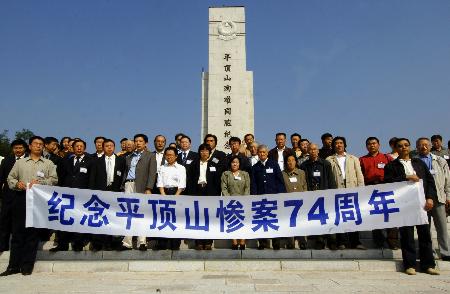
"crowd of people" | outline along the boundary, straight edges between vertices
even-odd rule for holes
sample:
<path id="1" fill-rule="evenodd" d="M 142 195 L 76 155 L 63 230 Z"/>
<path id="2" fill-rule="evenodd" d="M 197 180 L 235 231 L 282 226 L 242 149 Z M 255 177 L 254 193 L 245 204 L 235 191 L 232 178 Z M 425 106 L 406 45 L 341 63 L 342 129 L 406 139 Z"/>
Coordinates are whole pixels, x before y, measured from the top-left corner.
<path id="1" fill-rule="evenodd" d="M 26 183 L 119 192 L 170 195 L 212 196 L 217 195 L 256 195 L 285 193 L 356 187 L 385 183 L 422 180 L 426 198 L 425 209 L 435 225 L 441 260 L 450 261 L 447 230 L 447 214 L 450 203 L 450 189 L 449 152 L 442 144 L 442 137 L 438 135 L 416 139 L 414 151 L 407 138 L 392 138 L 389 142 L 392 151 L 385 154 L 380 152 L 379 138 L 369 137 L 365 142 L 368 153 L 360 158 L 348 153 L 346 138 L 325 133 L 321 136 L 322 147 L 295 133 L 290 136 L 291 148 L 287 146 L 287 134 L 276 133 L 274 149 L 257 142 L 253 134 L 245 134 L 243 143 L 239 137 L 229 137 L 229 154 L 217 149 L 217 137 L 212 134 L 207 134 L 195 153 L 191 148 L 191 138 L 184 134 L 176 134 L 174 143 L 167 144 L 166 137 L 158 134 L 154 139 L 152 149 L 146 134 L 137 134 L 131 139 L 123 138 L 120 142 L 120 151 L 116 151 L 115 141 L 102 137 L 96 137 L 94 141 L 96 152 L 90 155 L 86 151 L 86 143 L 83 139 L 65 137 L 60 141 L 53 137 L 31 137 L 28 143 L 18 138 L 11 143 L 12 154 L 1 160 L 0 169 L 0 184 L 2 195 L 0 215 L 0 252 L 11 250 L 8 268 L 0 276 L 5 276 L 18 273 L 29 275 L 33 270 L 39 241 L 48 241 L 53 233 L 55 246 L 49 251 L 81 251 L 90 243 L 90 250 L 133 250 L 133 236 L 118 236 L 86 234 L 30 228 L 25 228 L 25 199 Z M 388 247 L 394 250 L 401 248 L 405 272 L 411 275 L 415 274 L 416 260 L 418 255 L 422 270 L 429 274 L 440 274 L 435 268 L 430 225 L 417 225 L 419 252 L 417 255 L 414 239 L 414 226 L 372 231 L 376 248 Z M 302 236 L 286 238 L 258 239 L 257 248 L 262 250 L 271 246 L 273 250 L 296 248 L 296 241 L 300 250 L 315 249 L 343 250 L 348 248 L 366 250 L 358 232 L 314 236 Z M 153 250 L 179 250 L 181 239 L 157 238 Z M 213 240 L 195 240 L 195 250 L 212 250 Z M 136 250 L 147 251 L 149 238 L 145 236 L 137 236 Z M 231 250 L 246 250 L 246 240 L 231 240 Z"/>

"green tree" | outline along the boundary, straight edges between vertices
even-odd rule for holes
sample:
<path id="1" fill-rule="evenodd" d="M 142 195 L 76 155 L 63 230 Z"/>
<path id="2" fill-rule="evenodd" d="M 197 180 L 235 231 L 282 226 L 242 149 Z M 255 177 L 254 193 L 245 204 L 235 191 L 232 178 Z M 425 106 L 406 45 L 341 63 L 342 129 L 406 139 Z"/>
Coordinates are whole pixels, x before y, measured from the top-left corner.
<path id="1" fill-rule="evenodd" d="M 15 136 L 16 139 L 22 139 L 26 142 L 28 143 L 28 140 L 32 137 L 36 135 L 30 130 L 28 129 L 23 129 L 20 131 L 16 131 Z"/>
<path id="2" fill-rule="evenodd" d="M 0 156 L 4 156 L 4 157 L 10 153 L 10 140 L 8 136 L 8 130 L 2 130 L 4 131 L 0 133 Z"/>

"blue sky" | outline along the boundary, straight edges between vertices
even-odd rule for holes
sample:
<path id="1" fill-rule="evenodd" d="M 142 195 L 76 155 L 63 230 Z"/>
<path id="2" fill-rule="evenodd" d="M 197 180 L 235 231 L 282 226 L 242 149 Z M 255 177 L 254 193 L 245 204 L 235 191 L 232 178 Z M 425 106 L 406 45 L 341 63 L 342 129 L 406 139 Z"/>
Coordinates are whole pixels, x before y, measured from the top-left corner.
<path id="1" fill-rule="evenodd" d="M 254 72 L 255 126 L 256 139 L 273 147 L 275 132 L 299 133 L 317 143 L 323 131 L 347 137 L 349 152 L 360 155 L 365 152 L 364 141 L 367 136 L 379 136 L 385 151 L 390 136 L 405 136 L 411 139 L 440 132 L 449 141 L 450 77 L 450 1 L 362 1 L 87 1 L 4 1 L 0 3 L 0 130 L 9 129 L 11 134 L 25 127 L 43 136 L 78 136 L 86 139 L 93 151 L 92 138 L 99 134 L 118 140 L 142 131 L 151 138 L 160 132 L 173 141 L 173 135 L 180 131 L 190 135 L 195 146 L 199 145 L 201 120 L 201 68 L 208 68 L 208 6 L 241 5 L 246 6 L 247 32 L 247 68 Z"/>

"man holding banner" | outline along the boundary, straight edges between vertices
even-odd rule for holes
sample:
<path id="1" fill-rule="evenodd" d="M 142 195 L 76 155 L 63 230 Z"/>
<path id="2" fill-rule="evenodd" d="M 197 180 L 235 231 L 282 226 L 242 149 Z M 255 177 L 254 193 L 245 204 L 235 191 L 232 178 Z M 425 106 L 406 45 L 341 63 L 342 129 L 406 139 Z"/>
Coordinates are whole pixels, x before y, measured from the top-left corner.
<path id="1" fill-rule="evenodd" d="M 19 159 L 14 165 L 8 176 L 8 184 L 10 189 L 14 191 L 14 200 L 12 208 L 14 212 L 12 218 L 12 232 L 11 249 L 9 263 L 7 269 L 0 276 L 7 276 L 21 272 L 24 275 L 30 275 L 33 270 L 37 252 L 39 239 L 38 230 L 32 227 L 25 227 L 26 211 L 26 189 L 31 187 L 33 184 L 54 185 L 58 182 L 56 167 L 53 162 L 42 157 L 44 145 L 44 139 L 38 136 L 34 136 L 29 139 L 30 157 Z"/>
<path id="2" fill-rule="evenodd" d="M 397 150 L 399 155 L 397 159 L 389 163 L 385 167 L 385 181 L 388 183 L 394 182 L 411 181 L 417 182 L 423 180 L 423 188 L 425 193 L 426 203 L 424 209 L 429 212 L 433 207 L 435 201 L 437 201 L 437 194 L 434 180 L 427 167 L 423 161 L 417 158 L 410 158 L 410 143 L 408 139 L 404 138 L 399 138 L 396 143 Z M 419 255 L 421 268 L 428 274 L 433 275 L 439 275 L 439 273 L 435 268 L 436 265 L 434 260 L 433 253 L 431 235 L 428 224 L 416 225 L 419 244 Z M 399 228 L 400 232 L 403 263 L 406 275 L 415 275 L 416 259 L 416 251 L 414 237 L 414 226 L 404 226 Z"/>

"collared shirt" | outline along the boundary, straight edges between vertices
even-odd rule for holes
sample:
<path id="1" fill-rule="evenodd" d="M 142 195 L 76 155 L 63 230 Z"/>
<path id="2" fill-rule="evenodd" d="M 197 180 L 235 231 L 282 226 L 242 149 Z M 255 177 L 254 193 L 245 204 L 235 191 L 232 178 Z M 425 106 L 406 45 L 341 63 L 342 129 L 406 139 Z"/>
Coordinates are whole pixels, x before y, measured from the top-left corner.
<path id="1" fill-rule="evenodd" d="M 285 149 L 285 147 L 282 149 L 278 149 L 277 147 L 278 159 L 278 164 L 279 166 L 281 171 L 285 170 L 284 169 L 284 158 L 283 153 Z"/>
<path id="2" fill-rule="evenodd" d="M 75 166 L 77 164 L 77 156 L 74 155 L 73 158 L 73 165 Z M 85 155 L 83 153 L 80 157 L 79 155 L 79 160 L 78 162 L 81 162 L 83 159 Z"/>
<path id="3" fill-rule="evenodd" d="M 137 164 L 141 156 L 143 151 L 139 152 L 136 151 L 132 153 L 132 159 L 130 164 L 130 168 L 127 175 L 127 180 L 134 180 L 136 176 L 135 172 Z"/>
<path id="4" fill-rule="evenodd" d="M 267 157 L 266 160 L 262 161 L 263 160 L 260 160 L 263 166 L 265 166 L 266 163 L 268 159 Z"/>
<path id="5" fill-rule="evenodd" d="M 100 153 L 96 153 L 97 157 L 99 158 L 103 156 L 104 154 L 104 152 Z"/>
<path id="6" fill-rule="evenodd" d="M 305 161 L 309 160 L 309 154 L 305 153 L 307 154 L 302 154 L 302 155 L 298 157 L 297 162 L 298 166 L 299 166 L 305 162 Z"/>
<path id="7" fill-rule="evenodd" d="M 110 184 L 114 181 L 114 177 L 115 159 L 115 155 L 113 154 L 110 156 L 106 156 L 105 154 L 105 160 L 107 176 L 107 186 L 112 185 Z"/>
<path id="8" fill-rule="evenodd" d="M 411 160 L 411 159 L 408 160 L 400 159 L 399 158 L 400 164 L 401 162 L 405 170 L 405 175 L 408 176 L 414 175 L 416 174 L 412 165 Z"/>
<path id="9" fill-rule="evenodd" d="M 186 186 L 186 171 L 185 167 L 175 162 L 174 164 L 170 165 L 167 163 L 161 166 L 158 173 L 157 182 L 157 188 L 175 188 L 184 189 Z"/>
<path id="10" fill-rule="evenodd" d="M 250 161 L 252 166 L 258 162 L 259 160 L 259 159 L 258 155 L 253 156 L 249 157 Z"/>
<path id="11" fill-rule="evenodd" d="M 345 171 L 346 165 L 346 154 L 345 151 L 343 155 L 340 155 L 336 154 L 336 158 L 338 162 L 342 175 L 342 176 L 345 181 L 346 177 Z"/>
<path id="12" fill-rule="evenodd" d="M 449 154 L 450 156 L 449 150 L 444 147 L 442 147 L 439 151 L 433 148 L 431 149 L 431 153 L 432 153 L 439 156 L 443 157 L 444 159 L 449 160 Z"/>
<path id="13" fill-rule="evenodd" d="M 434 169 L 432 167 L 432 159 L 431 154 L 429 154 L 425 156 L 423 155 L 419 155 L 419 157 L 426 165 L 429 170 L 430 170 Z"/>
<path id="14" fill-rule="evenodd" d="M 8 176 L 8 185 L 10 189 L 17 190 L 16 186 L 19 181 L 21 181 L 25 183 L 29 183 L 33 180 L 38 180 L 39 184 L 48 185 L 54 185 L 57 183 L 58 179 L 56 171 L 56 167 L 53 162 L 49 160 L 42 157 L 37 160 L 33 160 L 30 156 L 16 161 L 11 171 Z"/>
<path id="15" fill-rule="evenodd" d="M 393 159 L 389 156 L 380 152 L 375 156 L 371 156 L 373 155 L 368 154 L 360 158 L 360 163 L 361 167 L 364 177 L 364 181 L 366 185 L 369 185 L 383 183 L 384 179 L 384 168 L 386 164 L 390 162 Z"/>
<path id="16" fill-rule="evenodd" d="M 44 148 L 43 153 L 43 157 L 47 159 L 50 159 L 51 154 L 46 150 Z"/>
<path id="17" fill-rule="evenodd" d="M 206 176 L 208 161 L 202 162 L 204 161 L 200 161 L 200 176 L 199 174 L 198 184 L 206 184 L 207 182 Z"/>
<path id="18" fill-rule="evenodd" d="M 155 151 L 156 160 L 157 164 L 157 170 L 159 170 L 163 159 L 164 158 L 164 154 L 163 150 L 162 152 Z"/>

